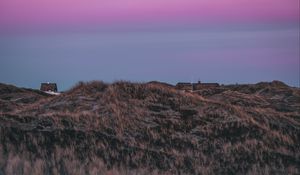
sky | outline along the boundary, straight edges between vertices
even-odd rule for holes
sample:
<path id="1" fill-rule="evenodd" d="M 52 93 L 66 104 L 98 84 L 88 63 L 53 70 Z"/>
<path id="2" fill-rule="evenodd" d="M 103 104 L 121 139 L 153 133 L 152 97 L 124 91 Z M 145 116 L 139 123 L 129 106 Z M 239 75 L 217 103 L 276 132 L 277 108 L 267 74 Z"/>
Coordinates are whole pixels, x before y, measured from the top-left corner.
<path id="1" fill-rule="evenodd" d="M 256 83 L 262 81 L 280 80 L 291 86 L 300 86 L 299 39 L 299 0 L 142 0 L 46 0 L 0 0 L 0 82 L 31 88 L 39 88 L 41 82 L 57 82 L 60 90 L 65 90 L 71 87 L 79 81 L 102 80 L 106 82 L 111 82 L 119 80 L 127 80 L 137 82 L 145 82 L 153 80 L 162 81 L 174 84 L 178 82 L 192 82 L 200 80 L 204 82 L 217 82 L 221 84 L 250 83 Z"/>

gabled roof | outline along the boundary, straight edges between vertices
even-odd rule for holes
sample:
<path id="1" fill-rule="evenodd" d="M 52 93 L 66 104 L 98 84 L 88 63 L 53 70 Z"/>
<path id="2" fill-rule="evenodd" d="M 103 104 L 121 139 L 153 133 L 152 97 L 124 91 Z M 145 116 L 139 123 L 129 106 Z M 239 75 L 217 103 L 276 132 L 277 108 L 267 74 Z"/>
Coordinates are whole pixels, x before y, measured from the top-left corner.
<path id="1" fill-rule="evenodd" d="M 192 83 L 182 82 L 180 82 L 175 85 L 192 85 Z"/>

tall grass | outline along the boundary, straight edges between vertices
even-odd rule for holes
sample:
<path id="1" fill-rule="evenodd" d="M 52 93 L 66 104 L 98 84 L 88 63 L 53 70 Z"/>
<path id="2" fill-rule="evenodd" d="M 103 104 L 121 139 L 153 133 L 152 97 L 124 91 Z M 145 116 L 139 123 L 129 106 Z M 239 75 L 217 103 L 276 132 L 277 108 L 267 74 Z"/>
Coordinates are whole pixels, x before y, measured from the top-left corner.
<path id="1" fill-rule="evenodd" d="M 122 81 L 110 84 L 95 81 L 86 83 L 81 82 L 60 96 L 45 97 L 12 111 L 0 112 L 0 174 L 111 174 L 115 175 L 132 174 L 298 174 L 300 169 L 299 151 L 300 111 L 297 107 L 298 103 L 291 103 L 284 97 L 290 106 L 294 105 L 295 110 L 291 112 L 278 111 L 270 101 L 270 95 L 261 95 L 256 92 L 261 91 L 264 85 L 259 85 L 258 89 L 246 90 L 247 86 L 230 88 L 217 91 L 213 94 L 206 96 L 196 93 L 183 93 L 163 84 L 155 83 L 134 83 Z M 288 88 L 283 85 L 279 88 Z"/>

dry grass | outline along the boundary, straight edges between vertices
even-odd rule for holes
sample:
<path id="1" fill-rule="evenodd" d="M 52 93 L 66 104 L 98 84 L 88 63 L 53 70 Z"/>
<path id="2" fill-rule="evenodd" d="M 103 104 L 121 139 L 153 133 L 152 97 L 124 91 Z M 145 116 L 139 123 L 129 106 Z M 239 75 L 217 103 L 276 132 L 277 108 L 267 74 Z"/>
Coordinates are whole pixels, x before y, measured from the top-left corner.
<path id="1" fill-rule="evenodd" d="M 300 170 L 299 150 L 300 144 L 300 117 L 299 102 L 295 102 L 292 98 L 299 97 L 299 89 L 290 88 L 279 83 L 238 86 L 226 86 L 216 90 L 211 89 L 202 96 L 203 91 L 195 93 L 184 93 L 177 91 L 171 86 L 158 83 L 132 83 L 123 81 L 110 84 L 95 81 L 86 83 L 81 82 L 68 91 L 59 96 L 44 96 L 30 91 L 31 96 L 38 96 L 37 100 L 30 103 L 17 102 L 14 110 L 6 111 L 0 109 L 0 174 L 111 174 L 115 175 L 132 174 L 298 174 Z M 281 99 L 274 100 L 274 95 L 280 95 Z M 5 104 L 9 104 L 10 100 L 2 99 Z M 288 105 L 280 106 L 283 101 Z M 265 88 L 269 89 L 266 93 Z"/>

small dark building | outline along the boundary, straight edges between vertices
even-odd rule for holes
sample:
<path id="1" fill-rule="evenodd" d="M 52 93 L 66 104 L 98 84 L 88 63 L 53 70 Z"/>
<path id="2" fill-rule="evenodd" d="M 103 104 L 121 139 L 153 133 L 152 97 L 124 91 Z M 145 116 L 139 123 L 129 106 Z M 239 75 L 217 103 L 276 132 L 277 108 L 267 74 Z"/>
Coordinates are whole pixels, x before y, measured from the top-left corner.
<path id="1" fill-rule="evenodd" d="M 204 89 L 211 88 L 215 88 L 221 86 L 217 83 L 202 83 L 199 81 L 196 83 L 181 83 L 183 82 L 177 83 L 176 88 L 176 89 L 181 90 L 188 91 L 192 91 Z"/>
<path id="2" fill-rule="evenodd" d="M 48 91 L 57 92 L 57 84 L 55 83 L 51 83 L 47 82 L 49 83 L 41 83 L 41 85 L 40 90 L 43 91 Z"/>
<path id="3" fill-rule="evenodd" d="M 178 82 L 180 83 L 177 83 L 175 87 L 177 88 L 175 89 L 187 91 L 191 91 L 192 89 L 192 83 Z"/>
<path id="4" fill-rule="evenodd" d="M 215 88 L 221 86 L 217 83 L 201 83 L 199 80 L 198 83 L 194 83 L 192 84 L 193 88 L 193 90 L 197 90 L 209 88 Z"/>

